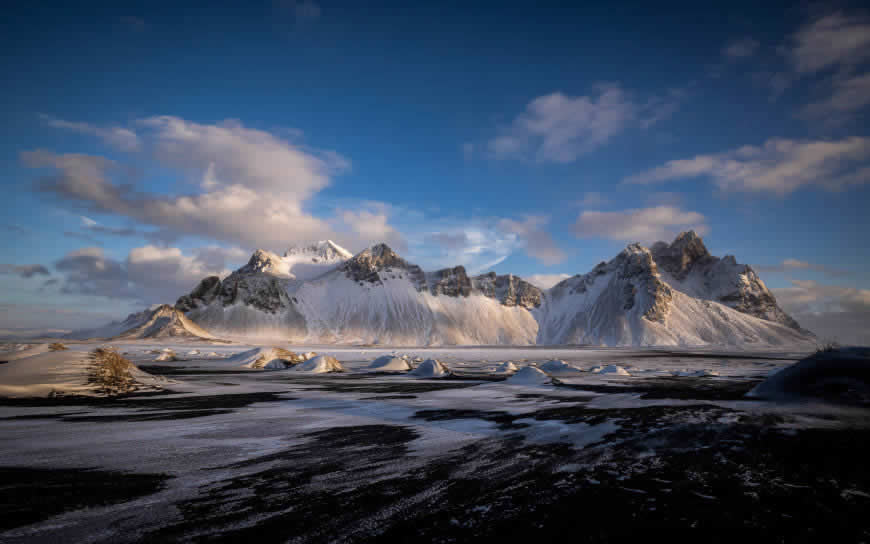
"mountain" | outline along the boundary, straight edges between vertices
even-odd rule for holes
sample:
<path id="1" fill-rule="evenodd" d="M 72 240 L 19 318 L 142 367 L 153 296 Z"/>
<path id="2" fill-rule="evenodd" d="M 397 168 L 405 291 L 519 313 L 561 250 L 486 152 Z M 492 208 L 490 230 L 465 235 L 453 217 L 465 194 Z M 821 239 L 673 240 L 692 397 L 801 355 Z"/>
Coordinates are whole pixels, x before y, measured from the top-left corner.
<path id="1" fill-rule="evenodd" d="M 222 281 L 216 277 L 205 278 L 189 295 L 180 298 L 176 306 L 192 320 L 216 334 L 241 337 L 282 338 L 294 341 L 431 345 L 444 344 L 533 344 L 538 326 L 529 310 L 540 303 L 540 290 L 516 276 L 485 275 L 471 278 L 462 266 L 426 273 L 418 266 L 407 262 L 384 244 L 376 245 L 340 262 L 335 262 L 348 253 L 331 243 L 334 257 L 321 275 L 302 281 L 297 274 L 285 274 L 273 259 L 263 266 L 265 252 L 258 249 L 247 264 Z M 287 254 L 306 254 L 302 251 Z"/>
<path id="2" fill-rule="evenodd" d="M 571 277 L 559 283 L 546 292 L 544 301 L 536 314 L 540 325 L 537 342 L 542 344 L 666 345 L 788 346 L 812 342 L 812 336 L 779 308 L 773 296 L 750 266 L 737 264 L 733 255 L 720 259 L 709 254 L 701 239 L 693 231 L 680 234 L 672 244 L 660 242 L 649 249 L 637 244 L 630 245 L 611 261 L 597 265 L 590 273 Z"/>
<path id="3" fill-rule="evenodd" d="M 330 241 L 288 250 L 283 256 L 257 249 L 248 263 L 222 280 L 215 276 L 204 278 L 189 294 L 179 298 L 174 308 L 190 322 L 218 336 L 317 343 L 370 343 L 399 345 L 576 344 L 642 346 L 646 345 L 759 347 L 811 345 L 815 339 L 784 312 L 753 269 L 730 256 L 720 258 L 710 255 L 701 238 L 691 231 L 680 234 L 672 243 L 659 242 L 648 248 L 633 243 L 609 262 L 602 262 L 589 273 L 569 278 L 545 291 L 516 276 L 490 273 L 470 277 L 462 266 L 428 272 L 405 260 L 383 243 L 353 255 Z M 131 326 L 130 319 L 117 326 L 142 330 L 143 325 Z"/>
<path id="4" fill-rule="evenodd" d="M 214 336 L 186 317 L 181 311 L 167 304 L 161 304 L 140 312 L 131 314 L 123 321 L 111 323 L 104 327 L 73 332 L 66 337 L 80 339 L 95 338 L 132 339 L 163 339 L 167 338 L 204 339 L 215 340 Z"/>

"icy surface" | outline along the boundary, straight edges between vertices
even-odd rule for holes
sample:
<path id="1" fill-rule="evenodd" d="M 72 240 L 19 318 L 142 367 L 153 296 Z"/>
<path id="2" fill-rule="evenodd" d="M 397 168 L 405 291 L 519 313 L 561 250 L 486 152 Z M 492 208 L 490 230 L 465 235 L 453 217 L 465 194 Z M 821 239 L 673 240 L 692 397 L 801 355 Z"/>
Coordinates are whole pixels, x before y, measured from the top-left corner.
<path id="1" fill-rule="evenodd" d="M 58 469 L 75 482 L 95 471 L 123 471 L 112 478 L 119 484 L 133 474 L 167 474 L 166 486 L 141 497 L 48 513 L 37 521 L 0 531 L 2 542 L 61 541 L 129 542 L 143 539 L 174 540 L 158 530 L 197 541 L 245 529 L 262 531 L 279 526 L 278 541 L 293 536 L 340 541 L 377 536 L 383 530 L 409 520 L 415 533 L 425 526 L 414 517 L 421 511 L 457 521 L 463 531 L 485 526 L 461 515 L 466 494 L 474 499 L 474 515 L 516 515 L 505 523 L 518 529 L 534 518 L 545 529 L 552 521 L 522 510 L 527 504 L 560 503 L 563 492 L 587 496 L 596 485 L 614 496 L 626 525 L 655 503 L 658 515 L 689 516 L 687 510 L 703 496 L 720 497 L 712 507 L 718 515 L 743 506 L 757 508 L 760 503 L 744 494 L 769 489 L 772 497 L 805 498 L 807 482 L 786 467 L 774 477 L 764 472 L 781 452 L 773 450 L 764 463 L 753 462 L 759 447 L 794 433 L 824 430 L 825 449 L 833 437 L 863 431 L 870 420 L 867 409 L 822 403 L 782 403 L 744 398 L 744 393 L 771 374 L 792 364 L 802 353 L 549 347 L 381 348 L 326 345 L 221 345 L 192 351 L 186 343 L 144 339 L 112 342 L 116 349 L 162 382 L 165 392 L 96 403 L 61 398 L 22 402 L 4 398 L 0 423 L 0 469 Z M 84 374 L 77 363 L 102 343 L 69 343 L 67 351 L 49 352 L 42 346 L 9 345 L 0 358 L 0 395 L 35 393 L 53 382 L 73 384 Z M 316 352 L 322 355 L 293 367 L 334 368 L 333 357 L 344 371 L 319 374 L 303 371 L 254 372 L 244 364 L 277 347 L 295 353 Z M 436 359 L 446 364 L 452 375 L 437 380 L 375 372 L 369 367 L 378 356 L 395 360 Z M 870 490 L 864 481 L 842 480 L 816 500 L 843 496 L 844 503 L 822 503 L 826 512 L 848 510 Z M 553 378 L 539 369 L 554 359 L 579 370 Z M 47 492 L 34 477 L 27 488 L 45 501 L 67 495 L 66 490 Z M 680 506 L 666 506 L 661 489 L 688 497 Z M 339 497 L 347 507 L 339 517 L 324 497 Z M 165 348 L 178 354 L 178 360 L 152 361 Z M 730 495 L 710 487 L 740 479 Z M 587 372 L 612 365 L 631 374 Z M 748 449 L 750 462 L 740 464 L 732 457 Z M 315 524 L 297 524 L 302 508 Z M 603 529 L 598 519 L 584 521 L 584 526 Z M 520 369 L 511 377 L 504 370 L 508 362 Z M 685 465 L 695 456 L 706 456 L 690 469 Z M 607 496 L 592 495 L 586 509 Z M 459 531 L 456 541 L 475 535 Z M 765 428 L 754 442 L 746 437 Z M 679 486 L 653 479 L 680 480 Z M 679 464 L 660 469 L 674 458 Z"/>

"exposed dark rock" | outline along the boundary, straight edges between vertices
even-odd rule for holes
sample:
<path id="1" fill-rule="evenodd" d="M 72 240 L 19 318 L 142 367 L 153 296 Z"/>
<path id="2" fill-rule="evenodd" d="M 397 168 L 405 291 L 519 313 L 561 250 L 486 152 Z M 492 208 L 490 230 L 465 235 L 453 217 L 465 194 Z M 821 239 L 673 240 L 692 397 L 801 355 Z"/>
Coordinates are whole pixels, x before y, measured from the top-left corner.
<path id="1" fill-rule="evenodd" d="M 210 276 L 203 279 L 194 289 L 190 294 L 181 296 L 177 301 L 175 307 L 180 311 L 187 312 L 202 306 L 207 306 L 217 298 L 221 291 L 221 282 L 218 276 Z"/>
<path id="2" fill-rule="evenodd" d="M 676 278 L 682 280 L 697 263 L 709 261 L 712 257 L 700 237 L 693 231 L 687 231 L 679 234 L 673 243 L 669 245 L 663 242 L 658 242 L 652 246 L 651 252 L 657 264 Z"/>
<path id="3" fill-rule="evenodd" d="M 496 299 L 502 304 L 509 307 L 520 306 L 529 309 L 539 307 L 542 302 L 542 290 L 519 277 L 510 274 L 498 276 L 493 272 L 474 277 L 475 289 L 488 297 Z"/>
<path id="4" fill-rule="evenodd" d="M 467 297 L 471 293 L 472 287 L 472 283 L 463 266 L 443 269 L 433 273 L 430 276 L 430 292 L 434 295 L 443 295 L 456 297 L 460 296 Z"/>
<path id="5" fill-rule="evenodd" d="M 419 291 L 426 287 L 425 274 L 419 266 L 408 263 L 385 244 L 378 244 L 362 252 L 345 262 L 341 267 L 347 276 L 355 281 L 377 284 L 383 284 L 381 272 L 392 269 L 406 271 L 409 277 Z"/>

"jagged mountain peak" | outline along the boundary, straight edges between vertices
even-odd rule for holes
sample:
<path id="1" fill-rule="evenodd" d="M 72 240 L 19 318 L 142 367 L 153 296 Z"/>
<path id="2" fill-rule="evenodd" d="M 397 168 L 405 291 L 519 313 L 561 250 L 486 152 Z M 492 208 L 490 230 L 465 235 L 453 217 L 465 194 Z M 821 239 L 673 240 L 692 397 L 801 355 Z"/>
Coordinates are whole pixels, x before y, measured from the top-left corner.
<path id="1" fill-rule="evenodd" d="M 710 255 L 701 237 L 691 230 L 678 235 L 671 243 L 659 242 L 649 248 L 638 243 L 630 244 L 609 261 L 599 263 L 587 274 L 571 276 L 545 292 L 515 275 L 491 272 L 471 277 L 462 265 L 428 272 L 402 258 L 386 243 L 375 244 L 348 258 L 326 240 L 288 251 L 282 258 L 264 250 L 256 252 L 249 263 L 224 279 L 207 277 L 188 295 L 179 299 L 176 307 L 207 328 L 220 335 L 273 334 L 320 342 L 503 343 L 587 343 L 613 345 L 787 344 L 812 338 L 777 306 L 776 301 L 752 269 L 732 257 L 720 258 Z M 287 267 L 287 275 L 280 275 L 278 265 Z M 325 254 L 334 255 L 334 261 L 321 258 Z"/>
<path id="2" fill-rule="evenodd" d="M 301 255 L 310 255 L 315 258 L 330 260 L 345 260 L 351 258 L 353 254 L 330 239 L 318 241 L 305 246 L 294 246 L 287 249 L 284 254 L 284 258 Z"/>
<path id="3" fill-rule="evenodd" d="M 281 257 L 270 251 L 263 249 L 257 249 L 252 255 L 247 264 L 240 270 L 250 273 L 257 272 L 278 273 L 276 274 L 286 273 L 285 267 Z"/>
<path id="4" fill-rule="evenodd" d="M 379 272 L 385 269 L 392 269 L 407 270 L 419 290 L 425 285 L 424 273 L 420 267 L 409 263 L 403 259 L 385 243 L 379 243 L 362 251 L 342 264 L 341 268 L 349 278 L 359 282 L 382 283 Z"/>
<path id="5" fill-rule="evenodd" d="M 713 258 L 702 240 L 694 231 L 690 230 L 680 233 L 671 244 L 659 241 L 651 247 L 651 252 L 657 264 L 667 271 L 675 278 L 682 279 L 686 277 L 693 267 L 700 263 L 710 262 Z"/>

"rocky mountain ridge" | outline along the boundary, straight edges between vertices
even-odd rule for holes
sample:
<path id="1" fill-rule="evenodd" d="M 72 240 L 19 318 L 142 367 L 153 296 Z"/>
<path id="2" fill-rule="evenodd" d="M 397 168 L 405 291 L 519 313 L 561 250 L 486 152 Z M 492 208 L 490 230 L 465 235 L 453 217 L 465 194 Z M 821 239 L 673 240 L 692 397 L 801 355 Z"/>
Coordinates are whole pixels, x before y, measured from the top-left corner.
<path id="1" fill-rule="evenodd" d="M 301 341 L 336 343 L 455 344 L 554 344 L 581 343 L 611 345 L 783 345 L 809 341 L 813 337 L 780 309 L 771 293 L 751 267 L 737 263 L 734 256 L 712 257 L 700 237 L 691 231 L 680 234 L 671 244 L 660 242 L 649 248 L 632 243 L 610 261 L 601 263 L 588 273 L 575 275 L 545 291 L 516 276 L 491 272 L 471 277 L 462 265 L 429 272 L 397 255 L 387 244 L 378 244 L 352 255 L 330 241 L 286 252 L 284 257 L 258 249 L 246 264 L 222 280 L 215 276 L 205 278 L 187 295 L 178 298 L 175 308 L 205 329 L 222 336 L 269 336 Z"/>

